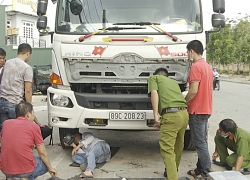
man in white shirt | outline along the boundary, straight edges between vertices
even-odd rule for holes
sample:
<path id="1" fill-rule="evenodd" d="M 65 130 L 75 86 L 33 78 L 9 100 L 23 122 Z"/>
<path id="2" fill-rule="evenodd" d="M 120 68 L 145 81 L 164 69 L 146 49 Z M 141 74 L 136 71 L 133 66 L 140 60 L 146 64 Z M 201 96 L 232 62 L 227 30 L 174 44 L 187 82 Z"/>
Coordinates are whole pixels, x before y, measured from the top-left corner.
<path id="1" fill-rule="evenodd" d="M 221 75 L 217 72 L 217 68 L 215 66 L 213 69 L 213 73 L 215 78 L 217 78 Z"/>
<path id="2" fill-rule="evenodd" d="M 215 66 L 213 69 L 214 78 L 213 83 L 213 89 L 217 88 L 216 87 L 216 82 L 218 79 L 220 75 L 217 71 L 217 69 Z"/>
<path id="3" fill-rule="evenodd" d="M 30 58 L 32 51 L 31 45 L 25 43 L 18 45 L 18 52 L 17 57 L 6 61 L 2 78 L 1 82 L 0 97 L 0 132 L 2 128 L 2 123 L 7 119 L 16 119 L 15 109 L 16 105 L 20 103 L 25 97 L 26 102 L 32 103 L 32 88 L 33 74 L 33 70 L 31 66 L 27 64 L 27 63 Z"/>

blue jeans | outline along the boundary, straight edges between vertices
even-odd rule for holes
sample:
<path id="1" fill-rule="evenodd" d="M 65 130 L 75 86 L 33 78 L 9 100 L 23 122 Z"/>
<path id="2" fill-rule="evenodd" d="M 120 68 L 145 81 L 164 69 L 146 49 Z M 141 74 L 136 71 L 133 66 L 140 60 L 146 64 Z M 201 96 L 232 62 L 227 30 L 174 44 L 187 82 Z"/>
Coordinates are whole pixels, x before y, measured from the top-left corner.
<path id="1" fill-rule="evenodd" d="M 72 157 L 73 162 L 80 164 L 87 164 L 87 166 L 86 170 L 89 170 L 93 172 L 95 167 L 95 163 L 104 163 L 108 159 L 110 154 L 110 150 L 109 149 L 104 141 L 101 141 L 94 145 L 94 146 L 87 154 L 85 153 L 80 153 L 76 154 L 73 156 Z"/>
<path id="2" fill-rule="evenodd" d="M 10 119 L 15 119 L 16 117 L 15 109 L 16 105 L 16 104 L 10 102 L 2 98 L 0 98 L 0 132 L 2 129 L 2 125 L 5 120 Z"/>
<path id="3" fill-rule="evenodd" d="M 209 153 L 208 148 L 207 137 L 208 131 L 207 133 L 208 123 L 208 118 L 211 116 L 206 114 L 202 115 L 189 114 L 189 123 L 191 138 L 192 142 L 196 149 L 198 156 L 198 161 L 196 165 L 197 166 L 196 168 L 199 173 L 203 173 L 207 174 L 207 173 L 211 172 L 211 162 Z"/>
<path id="4" fill-rule="evenodd" d="M 44 164 L 40 157 L 36 156 L 34 156 L 34 157 L 36 161 L 36 165 L 34 171 L 29 173 L 21 174 L 6 174 L 3 172 L 5 174 L 6 178 L 27 178 L 28 176 L 28 180 L 35 180 L 37 177 L 42 175 L 48 172 L 46 165 Z"/>

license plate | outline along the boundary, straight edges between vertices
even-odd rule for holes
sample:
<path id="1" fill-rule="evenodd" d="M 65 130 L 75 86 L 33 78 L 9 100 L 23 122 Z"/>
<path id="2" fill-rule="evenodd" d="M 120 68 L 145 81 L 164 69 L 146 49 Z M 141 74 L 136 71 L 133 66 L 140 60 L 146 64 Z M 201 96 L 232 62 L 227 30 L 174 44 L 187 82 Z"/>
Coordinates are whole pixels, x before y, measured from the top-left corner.
<path id="1" fill-rule="evenodd" d="M 112 120 L 145 120 L 146 118 L 146 113 L 144 112 L 110 112 L 109 115 L 109 119 Z"/>

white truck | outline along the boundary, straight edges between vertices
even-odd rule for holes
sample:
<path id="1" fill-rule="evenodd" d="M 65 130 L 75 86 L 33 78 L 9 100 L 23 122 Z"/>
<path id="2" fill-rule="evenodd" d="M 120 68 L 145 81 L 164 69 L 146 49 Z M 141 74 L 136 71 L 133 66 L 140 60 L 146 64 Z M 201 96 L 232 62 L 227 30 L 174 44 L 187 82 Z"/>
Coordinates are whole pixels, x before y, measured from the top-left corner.
<path id="1" fill-rule="evenodd" d="M 52 87 L 47 89 L 48 112 L 48 119 L 51 126 L 58 127 L 61 139 L 67 134 L 85 128 L 127 130 L 153 130 L 154 121 L 150 99 L 147 94 L 147 80 L 157 68 L 164 67 L 168 69 L 170 78 L 174 79 L 179 85 L 183 94 L 187 87 L 187 79 L 191 62 L 187 59 L 186 46 L 188 42 L 195 39 L 199 40 L 205 44 L 205 36 L 203 16 L 202 0 L 57 0 L 57 7 L 55 19 L 55 31 L 53 36 L 52 69 L 50 80 Z M 213 0 L 213 9 L 217 14 L 212 14 L 212 26 L 221 29 L 225 24 L 225 19 L 222 14 L 225 10 L 225 0 Z M 48 0 L 38 0 L 37 14 L 39 15 L 37 26 L 39 30 L 47 28 L 47 20 L 46 13 Z M 193 149 L 188 129 L 185 136 L 185 149 Z"/>

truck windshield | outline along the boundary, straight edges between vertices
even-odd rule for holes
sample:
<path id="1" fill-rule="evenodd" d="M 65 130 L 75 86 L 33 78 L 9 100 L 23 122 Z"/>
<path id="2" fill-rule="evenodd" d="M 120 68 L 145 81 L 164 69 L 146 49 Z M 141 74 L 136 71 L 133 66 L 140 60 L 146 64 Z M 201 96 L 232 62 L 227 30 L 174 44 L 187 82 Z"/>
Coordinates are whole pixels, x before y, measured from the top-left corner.
<path id="1" fill-rule="evenodd" d="M 98 31 L 100 29 L 104 29 L 108 27 L 116 26 L 120 23 L 123 28 L 125 24 L 126 27 L 135 26 L 129 24 L 135 22 L 148 22 L 158 26 L 168 32 L 177 33 L 194 33 L 202 31 L 201 5 L 199 0 L 60 0 L 58 3 L 56 19 L 56 32 L 60 33 L 77 34 L 86 34 Z M 121 30 L 103 31 L 99 34 L 107 33 L 105 34 L 161 34 L 155 29 L 146 23 L 142 25 L 146 28 L 126 28 Z M 136 26 L 142 26 L 141 24 Z"/>

